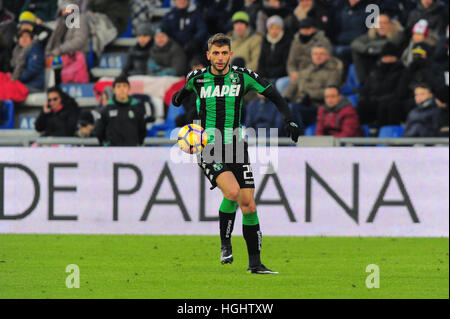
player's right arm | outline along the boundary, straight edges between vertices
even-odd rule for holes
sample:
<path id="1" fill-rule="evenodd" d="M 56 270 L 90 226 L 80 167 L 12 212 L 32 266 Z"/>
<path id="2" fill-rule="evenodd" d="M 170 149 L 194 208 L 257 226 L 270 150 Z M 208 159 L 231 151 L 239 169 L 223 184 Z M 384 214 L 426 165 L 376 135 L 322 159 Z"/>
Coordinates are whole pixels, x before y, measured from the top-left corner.
<path id="1" fill-rule="evenodd" d="M 186 83 L 181 90 L 175 93 L 172 98 L 172 104 L 177 107 L 181 106 L 182 105 L 184 100 L 190 95 L 193 90 L 194 92 L 194 70 L 187 75 L 186 79 Z"/>

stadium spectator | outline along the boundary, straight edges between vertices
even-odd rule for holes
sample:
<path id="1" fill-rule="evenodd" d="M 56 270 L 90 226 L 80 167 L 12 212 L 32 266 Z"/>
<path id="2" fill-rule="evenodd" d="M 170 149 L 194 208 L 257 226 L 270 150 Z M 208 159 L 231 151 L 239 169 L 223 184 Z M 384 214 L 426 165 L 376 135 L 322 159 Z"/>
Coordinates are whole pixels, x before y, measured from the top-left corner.
<path id="1" fill-rule="evenodd" d="M 10 71 L 11 67 L 10 66 L 11 55 L 11 51 L 7 42 L 5 38 L 1 32 L 0 34 L 0 72 L 1 72 L 5 73 Z"/>
<path id="2" fill-rule="evenodd" d="M 101 117 L 96 124 L 95 131 L 101 145 L 108 146 L 138 146 L 143 144 L 146 134 L 146 127 L 144 115 L 144 108 L 129 96 L 130 90 L 130 83 L 126 77 L 120 76 L 115 79 L 113 85 L 114 95 L 113 99 L 109 102 L 108 106 L 101 111 Z"/>
<path id="3" fill-rule="evenodd" d="M 54 21 L 58 10 L 58 0 L 26 0 L 22 8 L 21 13 L 26 12 L 32 12 L 36 17 L 35 24 L 42 24 L 43 22 L 47 22 Z"/>
<path id="4" fill-rule="evenodd" d="M 439 129 L 439 123 L 440 109 L 436 103 L 432 90 L 427 84 L 420 84 L 415 87 L 415 98 L 416 108 L 409 113 L 406 122 L 404 137 L 435 137 Z"/>
<path id="5" fill-rule="evenodd" d="M 365 21 L 367 16 L 366 7 L 369 1 L 367 0 L 345 0 L 343 7 L 337 8 L 336 16 L 335 20 L 336 34 L 334 42 L 335 43 L 334 50 L 334 55 L 344 62 L 344 70 L 347 70 L 348 66 L 352 63 L 351 42 L 358 37 L 366 33 L 367 29 Z"/>
<path id="6" fill-rule="evenodd" d="M 254 99 L 247 104 L 245 108 L 246 110 L 246 114 L 245 123 L 247 128 L 251 128 L 255 130 L 257 136 L 260 134 L 259 129 L 265 129 L 265 136 L 268 137 L 270 136 L 270 129 L 274 128 L 278 129 L 278 137 L 283 137 L 287 136 L 284 129 L 284 123 L 282 115 L 278 111 L 275 105 L 270 101 L 263 96 L 258 94 L 258 98 Z"/>
<path id="7" fill-rule="evenodd" d="M 96 12 L 105 14 L 112 22 L 117 30 L 118 34 L 121 35 L 126 31 L 129 24 L 131 13 L 130 5 L 130 1 L 126 0 L 89 0 L 87 4 L 87 10 L 96 13 Z"/>
<path id="8" fill-rule="evenodd" d="M 151 24 L 147 23 L 141 23 L 137 28 L 136 32 L 137 36 L 137 41 L 136 45 L 129 50 L 128 54 L 127 61 L 124 66 L 122 72 L 125 76 L 136 75 L 144 75 L 148 74 L 148 61 L 150 57 L 150 50 L 153 44 L 153 32 Z"/>
<path id="9" fill-rule="evenodd" d="M 260 10 L 257 15 L 256 28 L 256 32 L 262 35 L 266 34 L 267 28 L 266 24 L 268 18 L 276 15 L 282 18 L 284 23 L 284 29 L 285 33 L 289 33 L 293 34 L 297 31 L 296 23 L 296 19 L 287 5 L 287 1 L 283 0 L 263 0 L 263 4 Z"/>
<path id="10" fill-rule="evenodd" d="M 438 130 L 435 135 L 435 136 L 440 137 L 449 137 L 449 95 L 448 86 L 444 91 L 438 92 L 436 99 L 435 101 L 439 108 L 440 112 L 439 111 L 438 124 Z M 438 96 L 439 93 L 440 96 Z"/>
<path id="11" fill-rule="evenodd" d="M 288 86 L 284 93 L 284 97 L 289 101 L 293 103 L 291 106 L 294 113 L 301 114 L 297 117 L 303 120 L 304 125 L 308 126 L 316 122 L 317 114 L 317 107 L 324 103 L 324 91 L 327 86 L 340 86 L 342 79 L 343 63 L 339 60 L 331 55 L 331 48 L 325 44 L 319 43 L 314 45 L 311 51 L 312 60 L 312 64 L 299 72 L 299 76 L 296 82 L 291 82 Z"/>
<path id="12" fill-rule="evenodd" d="M 289 34 L 285 33 L 283 29 L 284 27 L 284 23 L 281 17 L 277 16 L 272 16 L 267 21 L 267 32 L 263 40 L 261 50 L 258 67 L 258 71 L 259 75 L 266 78 L 275 83 L 277 79 L 287 76 L 286 68 L 284 64 L 279 61 L 287 61 L 292 39 Z"/>
<path id="13" fill-rule="evenodd" d="M 356 72 L 361 83 L 365 81 L 372 68 L 376 65 L 376 61 L 379 59 L 379 55 L 382 49 L 387 42 L 390 42 L 398 46 L 402 45 L 404 38 L 403 28 L 398 21 L 392 19 L 386 14 L 382 14 L 378 17 L 377 22 L 380 28 L 371 28 L 368 33 L 357 38 L 351 43 L 353 61 L 354 63 Z"/>
<path id="14" fill-rule="evenodd" d="M 179 44 L 183 49 L 189 61 L 194 55 L 203 53 L 208 34 L 208 31 L 204 20 L 200 13 L 193 7 L 190 8 L 190 0 L 176 0 L 175 2 L 176 6 L 168 13 L 163 18 L 161 27 L 168 36 Z"/>
<path id="15" fill-rule="evenodd" d="M 36 39 L 40 42 L 43 48 L 45 48 L 51 35 L 53 31 L 49 28 L 42 24 L 39 20 L 33 13 L 28 11 L 23 11 L 19 17 L 19 21 L 18 25 L 19 31 L 23 30 L 27 30 L 31 31 L 35 35 Z"/>
<path id="16" fill-rule="evenodd" d="M 94 129 L 95 127 L 95 120 L 93 115 L 91 111 L 85 110 L 83 110 L 80 115 L 77 125 L 78 130 L 77 131 L 75 135 L 76 136 L 81 138 L 85 138 L 96 137 Z"/>
<path id="17" fill-rule="evenodd" d="M 42 136 L 69 137 L 74 135 L 76 131 L 78 118 L 80 111 L 78 105 L 74 99 L 64 92 L 58 87 L 54 87 L 47 90 L 47 101 L 44 105 L 43 109 L 36 120 L 35 125 L 36 130 L 42 133 Z"/>
<path id="18" fill-rule="evenodd" d="M 16 30 L 15 15 L 6 9 L 3 4 L 3 0 L 0 0 L 0 32 L 4 37 L 7 43 L 7 47 L 12 47 L 15 34 L 16 34 Z"/>
<path id="19" fill-rule="evenodd" d="M 63 0 L 59 7 L 58 16 L 56 24 L 56 28 L 49 40 L 46 49 L 46 57 L 57 57 L 62 55 L 79 51 L 87 53 L 89 50 L 89 30 L 85 13 L 81 13 L 79 18 L 80 26 L 75 28 L 68 28 L 66 22 L 66 17 L 75 11 L 66 9 L 68 5 L 80 5 L 80 0 Z"/>
<path id="20" fill-rule="evenodd" d="M 447 8 L 443 6 L 441 0 L 417 0 L 417 8 L 410 13 L 408 19 L 406 26 L 407 30 L 411 30 L 413 27 L 419 20 L 423 19 L 427 20 L 429 24 L 430 32 L 438 36 L 439 36 L 445 32 L 445 28 L 448 23 L 448 5 Z"/>
<path id="21" fill-rule="evenodd" d="M 161 0 L 131 0 L 131 17 L 133 29 L 132 31 L 133 35 L 137 36 L 137 32 L 138 26 L 144 23 L 148 23 L 153 21 L 154 17 L 155 9 L 161 7 Z"/>
<path id="22" fill-rule="evenodd" d="M 294 37 L 294 39 L 290 48 L 287 64 L 287 70 L 289 77 L 283 78 L 277 81 L 276 85 L 279 92 L 282 94 L 290 83 L 296 83 L 299 77 L 299 72 L 312 64 L 311 54 L 311 50 L 314 45 L 319 43 L 326 44 L 330 49 L 332 46 L 330 40 L 326 37 L 325 32 L 319 29 L 313 19 L 309 18 L 301 19 L 299 26 L 300 28 L 298 32 Z"/>
<path id="23" fill-rule="evenodd" d="M 243 11 L 239 11 L 234 14 L 232 18 L 233 27 L 233 31 L 229 35 L 231 38 L 231 48 L 234 53 L 234 57 L 240 57 L 244 59 L 247 68 L 255 71 L 258 67 L 259 59 L 261 51 L 262 40 L 262 36 L 254 32 L 254 30 L 250 28 L 249 23 L 249 17 L 247 13 Z"/>
<path id="24" fill-rule="evenodd" d="M 414 45 L 413 50 L 413 60 L 411 64 L 403 70 L 402 75 L 398 84 L 398 88 L 397 95 L 403 109 L 403 114 L 407 115 L 412 109 L 416 107 L 414 97 L 414 90 L 417 85 L 423 83 L 435 83 L 438 73 L 435 73 L 429 47 L 419 43 Z M 443 71 L 442 73 L 442 78 L 445 78 Z M 402 120 L 403 121 L 406 119 L 406 115 Z M 438 70 L 439 66 L 437 66 Z"/>
<path id="25" fill-rule="evenodd" d="M 337 86 L 328 86 L 324 92 L 325 104 L 319 108 L 318 112 L 316 132 L 317 136 L 351 137 L 358 137 L 362 136 L 362 132 L 357 112 L 349 100 L 344 96 L 342 96 Z"/>
<path id="26" fill-rule="evenodd" d="M 242 11 L 244 11 L 248 14 L 249 18 L 249 26 L 254 30 L 256 30 L 256 26 L 257 16 L 258 13 L 262 7 L 262 0 L 245 0 L 245 3 L 243 8 Z"/>
<path id="27" fill-rule="evenodd" d="M 27 30 L 22 30 L 17 34 L 18 42 L 13 51 L 13 57 L 11 61 L 11 65 L 14 70 L 10 78 L 15 81 L 18 80 L 28 87 L 29 93 L 43 91 L 45 83 L 45 61 L 43 48 L 40 42 L 36 40 L 33 41 L 33 35 L 31 31 Z"/>
<path id="28" fill-rule="evenodd" d="M 405 111 L 401 106 L 397 90 L 404 68 L 399 59 L 399 49 L 393 43 L 387 43 L 380 54 L 381 58 L 377 61 L 377 65 L 371 72 L 360 93 L 358 104 L 358 113 L 362 124 L 372 124 L 376 123 L 379 127 L 386 125 L 398 125 L 406 116 Z"/>
<path id="29" fill-rule="evenodd" d="M 168 36 L 162 29 L 158 28 L 155 33 L 155 37 L 154 42 L 150 50 L 150 60 L 148 61 L 149 73 L 153 75 L 162 76 L 183 76 L 186 70 L 186 57 L 181 47 L 174 41 L 168 37 Z"/>
<path id="30" fill-rule="evenodd" d="M 427 47 L 427 51 L 431 51 L 431 46 L 433 46 L 437 43 L 433 40 L 431 40 L 429 36 L 428 23 L 426 20 L 422 19 L 414 25 L 412 32 L 412 37 L 408 46 L 404 51 L 401 58 L 402 62 L 405 66 L 409 66 L 413 60 L 413 49 L 417 43 L 422 46 Z"/>
<path id="31" fill-rule="evenodd" d="M 296 17 L 297 23 L 308 17 L 313 19 L 315 21 L 315 25 L 322 30 L 324 30 L 328 38 L 332 39 L 334 36 L 333 24 L 334 26 L 333 17 L 328 9 L 328 5 L 322 1 L 318 0 L 298 0 L 298 4 L 294 11 L 294 16 Z"/>
<path id="32" fill-rule="evenodd" d="M 229 32 L 228 24 L 234 12 L 242 10 L 244 0 L 217 0 L 213 1 L 209 0 L 196 0 L 197 7 L 202 14 L 206 23 L 209 34 L 224 33 Z"/>

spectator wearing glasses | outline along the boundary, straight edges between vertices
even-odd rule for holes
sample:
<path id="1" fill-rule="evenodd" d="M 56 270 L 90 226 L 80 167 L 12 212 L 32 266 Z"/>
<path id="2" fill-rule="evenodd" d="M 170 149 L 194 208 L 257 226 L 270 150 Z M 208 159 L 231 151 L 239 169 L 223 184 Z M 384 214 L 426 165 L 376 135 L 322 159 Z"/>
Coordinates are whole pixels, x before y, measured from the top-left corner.
<path id="1" fill-rule="evenodd" d="M 59 87 L 54 87 L 47 90 L 47 101 L 44 105 L 43 109 L 35 122 L 35 127 L 37 131 L 42 133 L 42 136 L 67 137 L 74 136 L 77 129 L 77 124 L 80 111 L 79 107 L 74 99 L 61 90 Z"/>

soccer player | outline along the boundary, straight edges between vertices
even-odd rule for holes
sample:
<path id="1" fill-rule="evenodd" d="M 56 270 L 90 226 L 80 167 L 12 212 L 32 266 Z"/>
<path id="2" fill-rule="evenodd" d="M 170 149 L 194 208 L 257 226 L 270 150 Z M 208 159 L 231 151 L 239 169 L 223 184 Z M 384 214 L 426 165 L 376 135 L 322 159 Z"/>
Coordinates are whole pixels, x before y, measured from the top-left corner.
<path id="1" fill-rule="evenodd" d="M 219 211 L 221 246 L 221 264 L 229 264 L 233 262 L 231 239 L 238 204 L 243 214 L 243 234 L 247 247 L 249 259 L 249 266 L 247 270 L 255 274 L 278 274 L 263 266 L 260 258 L 262 235 L 260 228 L 254 196 L 255 189 L 253 176 L 248 155 L 247 144 L 242 138 L 241 131 L 241 112 L 245 94 L 250 91 L 255 91 L 263 95 L 273 102 L 285 118 L 286 130 L 296 144 L 301 131 L 299 124 L 294 121 L 287 103 L 270 83 L 249 69 L 230 65 L 233 55 L 231 49 L 230 38 L 223 34 L 217 34 L 209 39 L 207 57 L 211 64 L 208 68 L 191 72 L 187 76 L 187 81 L 184 87 L 173 96 L 172 102 L 174 106 L 180 106 L 185 98 L 193 91 L 197 96 L 197 108 L 201 123 L 208 135 L 208 144 L 199 157 L 199 165 L 212 185 L 213 190 L 217 185 L 223 193 L 223 199 Z"/>

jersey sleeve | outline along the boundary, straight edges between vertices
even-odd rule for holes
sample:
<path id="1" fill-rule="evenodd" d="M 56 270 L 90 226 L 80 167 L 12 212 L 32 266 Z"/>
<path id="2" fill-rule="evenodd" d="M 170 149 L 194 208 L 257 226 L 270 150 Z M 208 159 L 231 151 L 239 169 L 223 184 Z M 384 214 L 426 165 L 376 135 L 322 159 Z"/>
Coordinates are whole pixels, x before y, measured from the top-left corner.
<path id="1" fill-rule="evenodd" d="M 254 91 L 261 94 L 262 93 L 268 89 L 272 84 L 268 81 L 254 72 L 248 69 L 244 68 L 242 73 L 244 77 L 245 87 L 245 92 Z"/>
<path id="2" fill-rule="evenodd" d="M 189 91 L 193 91 L 194 89 L 194 80 L 195 76 L 193 75 L 194 71 L 192 71 L 187 75 L 186 79 L 186 83 L 184 87 L 184 89 L 188 90 Z"/>

